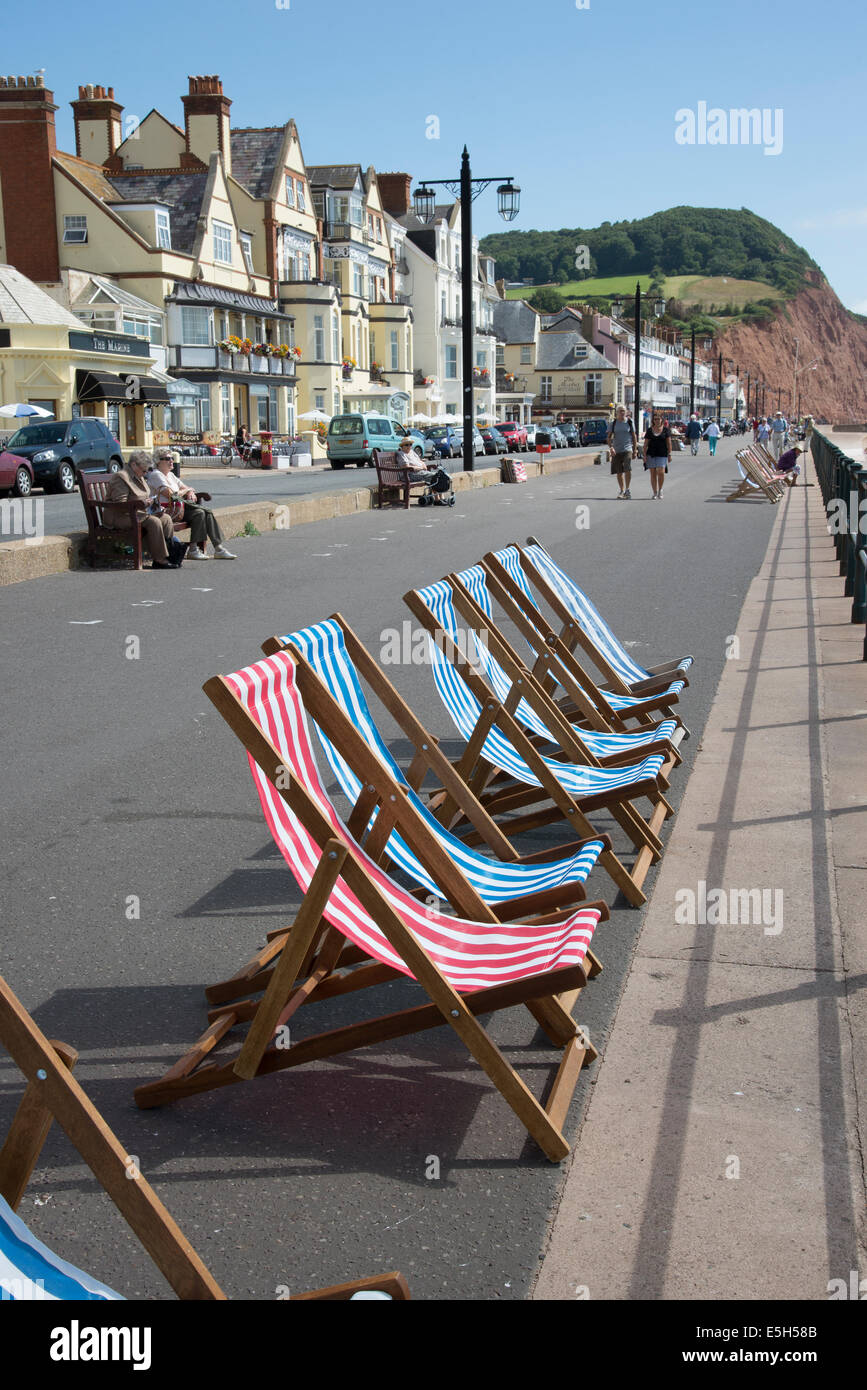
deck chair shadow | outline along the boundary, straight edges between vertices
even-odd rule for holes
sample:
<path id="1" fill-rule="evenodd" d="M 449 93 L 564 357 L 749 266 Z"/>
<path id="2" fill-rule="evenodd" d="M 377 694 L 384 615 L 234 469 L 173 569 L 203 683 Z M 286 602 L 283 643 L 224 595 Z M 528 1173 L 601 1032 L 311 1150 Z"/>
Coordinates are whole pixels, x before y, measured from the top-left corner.
<path id="1" fill-rule="evenodd" d="M 525 546 L 519 547 L 525 571 L 533 587 L 561 624 L 560 639 L 570 651 L 579 646 L 587 657 L 598 667 L 606 682 L 605 691 L 620 695 L 656 696 L 673 682 L 687 684 L 686 672 L 694 660 L 689 656 L 645 668 L 633 659 L 613 631 L 574 580 L 560 568 L 538 540 L 531 536 Z"/>
<path id="2" fill-rule="evenodd" d="M 606 732 L 628 732 L 632 721 L 642 728 L 655 728 L 662 719 L 675 718 L 687 737 L 688 732 L 674 707 L 687 683 L 685 679 L 670 682 L 648 696 L 617 693 L 604 689 L 579 660 L 577 644 L 570 650 L 539 607 L 519 547 L 514 545 L 485 555 L 481 562 L 491 596 L 518 630 L 529 648 L 530 655 L 525 659 L 534 677 L 570 721 L 580 721 L 582 726 Z"/>
<path id="3" fill-rule="evenodd" d="M 486 680 L 488 653 L 472 628 L 461 632 L 451 584 L 442 581 L 405 595 L 404 600 L 427 633 L 433 678 L 439 695 L 466 748 L 454 766 L 487 811 L 499 823 L 507 816 L 512 835 L 565 819 L 572 830 L 586 836 L 595 833 L 588 813 L 604 807 L 622 827 L 639 853 L 630 872 L 613 852 L 600 862 L 633 906 L 645 901 L 641 885 L 651 864 L 663 854 L 658 830 L 672 812 L 663 794 L 669 783 L 661 771 L 668 752 L 644 752 L 639 761 L 602 767 L 575 738 L 575 731 L 562 720 L 557 739 L 573 761 L 561 761 L 537 747 L 516 716 L 516 706 L 529 687 L 517 675 L 505 700 Z M 464 821 L 451 795 L 445 789 L 436 803 L 437 817 L 449 828 L 461 827 Z M 646 822 L 631 802 L 645 796 L 653 805 L 651 820 Z"/>
<path id="4" fill-rule="evenodd" d="M 582 1068 L 597 1054 L 557 996 L 586 986 L 585 956 L 604 906 L 587 905 L 556 924 L 492 924 L 452 917 L 422 904 L 391 880 L 360 846 L 338 816 L 321 783 L 291 656 L 280 650 L 250 668 L 208 681 L 203 689 L 244 746 L 268 827 L 305 896 L 293 924 L 271 935 L 268 943 L 229 981 L 216 988 L 233 987 L 237 1001 L 216 1007 L 200 1040 L 162 1079 L 142 1085 L 135 1092 L 136 1103 L 144 1109 L 210 1090 L 259 1079 L 302 1064 L 444 1025 L 452 1028 L 547 1157 L 556 1163 L 570 1151 L 561 1127 Z M 520 1005 L 526 1007 L 561 1056 L 546 1103 L 538 1101 L 480 1024 L 478 1016 Z M 425 1001 L 394 1013 L 297 1039 L 288 1025 L 304 1006 L 403 977 L 415 980 Z M 248 1027 L 237 1054 L 223 1061 L 210 1058 L 214 1048 L 236 1025 Z M 261 999 L 239 997 L 264 990 Z"/>
<path id="5" fill-rule="evenodd" d="M 83 1301 L 122 1300 L 122 1295 L 58 1256 L 33 1234 L 16 1214 L 53 1122 L 57 1121 L 178 1297 L 193 1300 L 225 1300 L 223 1292 L 103 1118 L 71 1074 L 79 1055 L 70 1045 L 47 1039 L 0 975 L 0 1043 L 27 1080 L 27 1086 L 0 1151 L 0 1299 L 22 1301 L 51 1299 Z M 398 1300 L 410 1297 L 404 1279 L 397 1271 L 293 1296 L 297 1299 L 349 1299 L 360 1291 L 383 1292 Z"/>

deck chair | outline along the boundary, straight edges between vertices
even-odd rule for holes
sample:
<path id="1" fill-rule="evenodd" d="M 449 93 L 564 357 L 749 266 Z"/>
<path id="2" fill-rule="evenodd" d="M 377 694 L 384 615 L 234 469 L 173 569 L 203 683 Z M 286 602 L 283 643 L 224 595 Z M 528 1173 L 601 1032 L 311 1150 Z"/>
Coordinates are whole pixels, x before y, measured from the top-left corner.
<path id="1" fill-rule="evenodd" d="M 584 960 L 603 907 L 589 904 L 560 922 L 542 925 L 473 923 L 424 906 L 392 881 L 358 844 L 338 816 L 320 780 L 292 659 L 279 651 L 250 668 L 208 681 L 203 689 L 244 746 L 269 829 L 305 896 L 293 925 L 275 935 L 233 979 L 236 996 L 265 989 L 261 999 L 244 998 L 213 1010 L 209 1027 L 192 1049 L 161 1079 L 138 1087 L 134 1097 L 144 1109 L 445 1024 L 453 1029 L 548 1158 L 559 1163 L 570 1149 L 561 1129 L 581 1068 L 597 1054 L 556 996 L 585 987 Z M 484 1030 L 478 1016 L 523 1003 L 562 1056 L 545 1105 L 536 1099 Z M 425 1001 L 401 1011 L 295 1040 L 286 1033 L 303 1005 L 403 977 L 416 980 Z M 209 1060 L 213 1049 L 235 1025 L 250 1025 L 237 1054 L 228 1060 Z"/>
<path id="2" fill-rule="evenodd" d="M 0 1301 L 62 1300 L 119 1301 L 123 1296 L 58 1256 L 32 1233 L 16 1213 L 53 1122 L 57 1120 L 174 1291 L 183 1299 L 224 1300 L 225 1296 L 119 1141 L 71 1074 L 79 1054 L 67 1044 L 47 1039 L 4 980 L 0 975 L 0 1042 L 29 1082 L 0 1151 Z M 360 1292 L 386 1293 L 395 1300 L 410 1298 L 403 1276 L 395 1272 L 291 1296 L 296 1300 L 348 1300 Z"/>
<path id="3" fill-rule="evenodd" d="M 566 647 L 573 651 L 578 644 L 603 674 L 607 683 L 605 690 L 620 695 L 654 696 L 673 682 L 689 683 L 685 674 L 694 661 L 691 656 L 665 662 L 651 668 L 644 668 L 631 657 L 612 630 L 574 580 L 561 569 L 535 537 L 529 537 L 526 546 L 519 548 L 526 561 L 525 570 L 534 588 L 563 625 L 559 636 Z"/>
<path id="4" fill-rule="evenodd" d="M 583 718 L 575 719 L 554 701 L 550 692 L 509 642 L 495 622 L 492 583 L 483 565 L 475 565 L 464 571 L 445 577 L 453 591 L 453 609 L 477 634 L 485 676 L 498 698 L 506 701 L 518 681 L 526 693 L 513 703 L 516 717 L 538 743 L 557 744 L 565 717 L 569 729 L 573 729 L 580 760 L 592 765 L 609 766 L 631 761 L 650 752 L 664 752 L 666 759 L 662 771 L 666 779 L 681 761 L 678 747 L 684 732 L 677 719 L 671 718 L 634 730 L 584 727 Z M 508 596 L 501 593 L 503 603 L 509 603 Z"/>
<path id="5" fill-rule="evenodd" d="M 517 677 L 506 700 L 501 700 L 484 676 L 486 656 L 480 649 L 482 644 L 471 629 L 462 635 L 461 647 L 456 640 L 459 625 L 450 584 L 443 581 L 406 595 L 404 599 L 427 633 L 434 682 L 447 712 L 467 746 L 455 767 L 494 819 L 543 803 L 542 807 L 509 821 L 512 835 L 565 818 L 573 829 L 585 835 L 594 833 L 587 813 L 604 806 L 623 828 L 639 854 L 630 873 L 613 853 L 603 865 L 634 906 L 645 900 L 640 885 L 651 863 L 661 857 L 662 845 L 657 831 L 672 812 L 662 793 L 669 785 L 662 772 L 667 752 L 646 752 L 638 763 L 602 765 L 592 762 L 577 742 L 566 750 L 576 761 L 561 761 L 539 750 L 514 714 L 522 688 Z M 435 805 L 439 820 L 451 828 L 463 823 L 453 798 L 445 790 Z M 654 805 L 651 821 L 646 822 L 630 802 L 646 795 Z M 564 727 L 557 730 L 559 742 L 565 749 L 572 734 Z"/>
<path id="6" fill-rule="evenodd" d="M 359 662 L 373 683 L 371 688 L 395 715 L 418 753 L 431 749 L 431 757 L 417 761 L 414 776 L 417 786 L 429 768 L 441 774 L 450 766 L 431 736 L 406 717 L 407 707 L 343 619 L 337 615 L 306 629 L 270 639 L 262 647 L 267 654 L 285 649 L 294 663 L 299 690 L 332 773 L 353 808 L 347 826 L 377 864 L 402 871 L 423 892 L 449 903 L 454 910 L 476 920 L 499 921 L 557 913 L 587 898 L 584 885 L 599 856 L 611 847 L 607 836 L 585 840 L 572 845 L 520 858 L 502 834 L 490 836 L 498 861 L 462 841 L 439 823 L 394 759 L 373 718 L 365 692 Z M 457 789 L 462 806 L 472 809 L 473 794 L 464 786 Z M 486 814 L 479 808 L 476 819 L 487 837 Z"/>
<path id="7" fill-rule="evenodd" d="M 760 494 L 773 503 L 779 502 L 786 485 L 769 473 L 764 463 L 759 461 L 748 449 L 736 452 L 736 463 L 741 481 L 734 491 L 726 495 L 726 501 L 732 501 L 744 496 Z"/>
<path id="8" fill-rule="evenodd" d="M 619 694 L 603 689 L 579 660 L 576 650 L 567 647 L 539 607 L 524 566 L 529 566 L 516 545 L 485 554 L 481 563 L 486 575 L 486 588 L 525 640 L 531 655 L 527 660 L 533 675 L 570 719 L 580 719 L 585 727 L 608 731 L 628 731 L 630 719 L 643 727 L 654 727 L 661 718 L 672 718 L 682 725 L 682 719 L 673 708 L 686 684 L 685 680 L 674 681 L 651 696 Z M 683 725 L 683 737 L 689 733 Z M 564 693 L 557 697 L 558 688 Z"/>

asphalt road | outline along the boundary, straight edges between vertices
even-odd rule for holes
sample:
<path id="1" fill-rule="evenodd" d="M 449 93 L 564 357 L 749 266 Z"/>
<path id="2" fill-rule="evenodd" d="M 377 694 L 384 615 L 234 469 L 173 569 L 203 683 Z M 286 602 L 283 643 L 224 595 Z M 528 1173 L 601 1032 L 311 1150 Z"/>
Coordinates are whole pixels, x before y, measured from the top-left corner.
<path id="1" fill-rule="evenodd" d="M 181 465 L 183 479 L 191 486 L 211 493 L 211 507 L 227 506 L 272 499 L 278 500 L 328 490 L 369 486 L 376 483 L 375 470 L 348 466 L 341 470 L 333 470 L 327 465 L 315 465 L 308 469 L 266 470 L 229 468 L 204 472 L 193 461 L 184 459 Z M 0 508 L 0 541 L 23 538 L 21 532 L 22 524 L 25 535 L 34 535 L 34 525 L 40 525 L 44 534 L 54 535 L 86 529 L 81 501 L 77 493 L 66 495 L 47 493 L 38 488 L 32 495 L 24 522 L 18 519 L 15 509 L 7 510 Z M 557 450 L 556 457 L 592 454 L 597 449 Z M 449 471 L 461 470 L 461 459 L 434 461 Z M 478 456 L 476 467 L 494 466 L 495 459 Z M 31 513 L 31 507 L 39 511 Z"/>
<path id="2" fill-rule="evenodd" d="M 545 1161 L 449 1030 L 443 1029 L 152 1111 L 135 1109 L 131 1090 L 175 1061 L 207 1025 L 202 985 L 231 974 L 298 903 L 294 884 L 269 838 L 240 746 L 201 692 L 203 680 L 258 659 L 260 641 L 340 610 L 376 656 L 408 616 L 402 593 L 476 561 L 486 549 L 536 534 L 584 586 L 644 665 L 690 652 L 696 659 L 681 706 L 692 733 L 671 793 L 679 803 L 748 586 L 763 559 L 775 509 L 757 500 L 723 505 L 723 489 L 735 476 L 732 444 L 724 440 L 716 460 L 675 455 L 663 502 L 651 502 L 645 474 L 635 474 L 632 503 L 619 502 L 606 467 L 461 495 L 454 509 L 371 512 L 237 542 L 240 560 L 159 572 L 72 572 L 0 590 L 4 755 L 0 970 L 49 1036 L 68 1040 L 82 1052 L 77 1074 L 230 1297 L 261 1299 L 383 1270 L 402 1269 L 419 1299 L 521 1300 L 531 1286 L 564 1171 Z M 53 1130 L 21 1214 L 56 1250 L 132 1297 L 166 1297 L 170 1292 L 61 1134 Z M 594 943 L 606 967 L 579 1002 L 577 1015 L 603 1053 L 642 914 L 617 903 Z M 490 1031 L 538 1095 L 551 1076 L 551 1057 L 525 1010 L 495 1019 Z M 406 663 L 388 673 L 447 749 L 456 748 L 425 667 Z M 326 1027 L 399 1005 L 415 988 L 400 982 L 375 994 L 319 1005 Z M 0 1067 L 0 1134 L 21 1092 L 6 1061 Z M 581 1077 L 566 1125 L 573 1136 L 581 1123 L 594 1072 Z M 609 879 L 597 869 L 589 893 L 614 901 Z M 140 900 L 140 916 L 127 917 L 132 894 Z"/>

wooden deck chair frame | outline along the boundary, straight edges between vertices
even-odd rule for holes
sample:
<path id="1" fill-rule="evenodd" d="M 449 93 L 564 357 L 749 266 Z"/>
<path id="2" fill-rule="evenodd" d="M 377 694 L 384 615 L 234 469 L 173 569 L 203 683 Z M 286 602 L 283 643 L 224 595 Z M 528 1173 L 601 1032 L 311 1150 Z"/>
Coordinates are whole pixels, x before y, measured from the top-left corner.
<path id="1" fill-rule="evenodd" d="M 179 1298 L 187 1300 L 225 1301 L 226 1296 L 121 1144 L 72 1074 L 79 1053 L 67 1044 L 46 1038 L 2 976 L 0 976 L 0 1043 L 22 1073 L 28 1084 L 0 1151 L 0 1195 L 14 1212 L 19 1207 L 53 1122 L 57 1121 L 106 1193 L 110 1196 L 132 1231 Z M 290 1300 L 347 1300 L 360 1291 L 386 1292 L 395 1300 L 409 1300 L 409 1290 L 401 1273 L 394 1271 L 291 1296 Z"/>
<path id="2" fill-rule="evenodd" d="M 456 913 L 476 922 L 488 920 L 493 925 L 515 919 L 526 922 L 559 920 L 578 903 L 586 903 L 586 890 L 583 883 L 571 882 L 494 904 L 485 902 L 425 823 L 399 783 L 377 757 L 304 655 L 290 643 L 275 636 L 261 645 L 266 655 L 285 650 L 294 664 L 297 682 L 306 710 L 364 784 L 364 789 L 347 822 L 347 828 L 372 859 L 388 871 L 387 840 L 394 828 L 401 834 Z M 586 840 L 520 858 L 491 822 L 500 859 L 513 863 L 538 864 L 580 851 Z M 379 686 L 395 716 L 402 717 L 406 706 L 384 676 Z M 420 734 L 420 744 L 434 745 L 434 755 L 424 768 L 435 764 L 440 773 L 451 766 L 426 732 Z M 462 806 L 471 806 L 472 795 L 466 787 L 455 787 Z M 593 953 L 588 951 L 591 978 L 602 969 Z M 360 640 L 341 622 L 341 627 L 348 649 L 350 637 L 361 648 Z M 602 901 L 594 903 L 602 911 L 602 921 L 608 918 L 608 908 Z M 364 835 L 373 813 L 377 816 L 373 829 Z M 606 850 L 611 848 L 608 836 L 599 836 Z M 483 826 L 487 817 L 480 806 L 478 819 Z M 420 725 L 411 730 L 419 737 Z"/>
<path id="3" fill-rule="evenodd" d="M 134 1100 L 144 1109 L 215 1089 L 258 1079 L 302 1064 L 445 1025 L 453 1029 L 533 1139 L 552 1162 L 560 1162 L 570 1150 L 561 1128 L 583 1066 L 596 1058 L 596 1051 L 557 996 L 580 991 L 589 978 L 582 963 L 559 967 L 527 978 L 489 986 L 463 996 L 448 982 L 359 861 L 353 841 L 334 836 L 333 827 L 306 788 L 287 769 L 278 750 L 253 719 L 224 677 L 213 677 L 202 688 L 247 751 L 319 847 L 322 854 L 293 925 L 270 935 L 270 940 L 237 975 L 206 992 L 209 999 L 231 987 L 235 995 L 264 988 L 262 999 L 240 999 L 211 1011 L 209 1027 L 193 1047 L 160 1079 L 137 1087 Z M 429 1002 L 308 1037 L 283 1048 L 275 1047 L 275 1034 L 302 1006 L 404 977 L 395 967 L 370 959 L 324 919 L 324 911 L 340 877 L 411 972 Z M 544 1105 L 533 1095 L 484 1029 L 477 1016 L 524 1004 L 553 1045 L 562 1049 L 560 1064 Z M 209 1063 L 211 1051 L 233 1027 L 249 1024 L 244 1040 L 234 1058 Z M 278 956 L 272 970 L 266 964 Z"/>
<path id="4" fill-rule="evenodd" d="M 653 696 L 620 711 L 609 703 L 610 692 L 603 690 L 581 664 L 574 649 L 569 650 L 540 608 L 534 605 L 528 612 L 528 600 L 494 552 L 488 552 L 481 561 L 486 574 L 489 591 L 509 619 L 516 627 L 536 656 L 529 670 L 551 699 L 558 687 L 565 691 L 565 696 L 556 700 L 556 704 L 571 722 L 580 721 L 583 726 L 602 732 L 630 732 L 626 719 L 634 719 L 640 728 L 651 729 L 663 718 L 675 718 L 682 729 L 678 742 L 688 733 L 673 706 L 678 697 Z"/>
<path id="5" fill-rule="evenodd" d="M 446 633 L 439 630 L 435 616 L 415 590 L 404 595 L 404 601 L 482 706 L 482 713 L 474 730 L 454 768 L 492 818 L 507 817 L 510 834 L 517 834 L 565 819 L 584 839 L 597 834 L 588 816 L 594 810 L 606 808 L 626 832 L 638 853 L 631 872 L 612 850 L 598 860 L 634 907 L 646 901 L 641 886 L 651 865 L 662 857 L 659 829 L 673 811 L 663 794 L 669 783 L 663 775 L 641 783 L 576 798 L 558 780 L 512 711 L 526 691 L 516 678 L 507 701 L 503 703 Z M 484 743 L 494 725 L 512 745 L 539 782 L 537 787 L 517 782 L 483 756 Z M 465 822 L 455 798 L 444 787 L 442 795 L 431 802 L 441 823 L 454 830 Z M 643 796 L 651 800 L 654 810 L 648 823 L 630 803 Z M 573 732 L 561 716 L 561 746 L 568 737 L 579 748 Z M 580 765 L 591 766 L 585 757 Z"/>
<path id="6" fill-rule="evenodd" d="M 646 669 L 650 672 L 648 680 L 628 684 L 591 640 L 547 580 L 524 554 L 523 546 L 517 545 L 524 570 L 531 583 L 561 624 L 559 639 L 567 651 L 574 652 L 578 646 L 601 672 L 608 683 L 609 692 L 620 695 L 639 695 L 651 697 L 674 680 L 682 681 L 685 687 L 690 683 L 685 674 L 679 670 L 677 658 Z M 535 536 L 528 536 L 526 544 L 546 548 Z"/>
<path id="7" fill-rule="evenodd" d="M 771 503 L 778 503 L 786 487 L 768 471 L 763 461 L 759 461 L 748 447 L 736 452 L 736 458 L 745 475 L 736 489 L 726 497 L 726 501 L 731 501 L 744 496 L 761 492 Z"/>

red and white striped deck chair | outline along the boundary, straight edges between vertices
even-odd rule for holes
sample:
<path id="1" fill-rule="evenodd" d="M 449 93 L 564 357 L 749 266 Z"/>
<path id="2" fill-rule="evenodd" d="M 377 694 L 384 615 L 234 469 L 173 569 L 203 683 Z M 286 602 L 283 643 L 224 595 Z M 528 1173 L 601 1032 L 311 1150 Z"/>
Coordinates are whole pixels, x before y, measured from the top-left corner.
<path id="1" fill-rule="evenodd" d="M 211 1001 L 265 989 L 262 999 L 222 1004 L 210 1014 L 210 1027 L 192 1049 L 162 1078 L 137 1088 L 136 1103 L 145 1108 L 445 1024 L 452 1027 L 548 1158 L 560 1162 L 570 1149 L 561 1129 L 581 1068 L 597 1053 L 557 997 L 586 985 L 585 956 L 605 904 L 584 904 L 566 919 L 555 923 L 494 925 L 452 917 L 425 906 L 390 879 L 357 843 L 339 818 L 321 782 L 291 657 L 277 653 L 231 676 L 211 678 L 203 688 L 245 747 L 269 830 L 305 896 L 293 925 L 277 932 L 237 975 L 206 992 Z M 478 1016 L 523 1003 L 562 1056 L 545 1105 L 532 1094 L 481 1026 Z M 298 1039 L 288 1024 L 304 1004 L 403 977 L 415 978 L 424 997 L 414 1008 Z M 213 1048 L 237 1024 L 250 1024 L 237 1056 L 223 1062 L 209 1060 Z"/>

